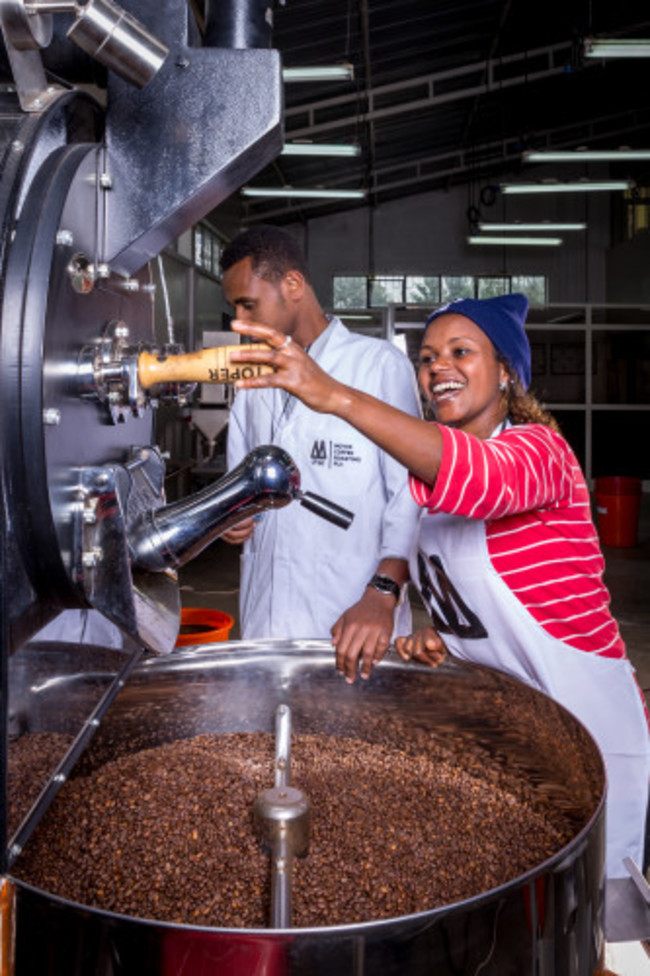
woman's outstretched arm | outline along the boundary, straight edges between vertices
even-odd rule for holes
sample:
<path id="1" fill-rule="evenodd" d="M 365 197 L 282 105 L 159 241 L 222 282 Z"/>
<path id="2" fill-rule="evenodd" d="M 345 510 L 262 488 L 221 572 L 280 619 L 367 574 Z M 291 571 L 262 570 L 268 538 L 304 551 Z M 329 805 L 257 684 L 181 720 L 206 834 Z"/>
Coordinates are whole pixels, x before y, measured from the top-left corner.
<path id="1" fill-rule="evenodd" d="M 339 382 L 324 371 L 295 343 L 286 343 L 286 336 L 266 326 L 234 320 L 230 325 L 234 331 L 266 342 L 272 348 L 232 352 L 232 362 L 263 364 L 273 366 L 274 372 L 236 381 L 236 388 L 241 389 L 272 387 L 282 388 L 291 393 L 316 412 L 331 414 L 346 421 L 401 463 L 418 478 L 431 484 L 435 481 L 440 465 L 442 450 L 442 438 L 437 426 L 405 413 L 367 394 Z"/>

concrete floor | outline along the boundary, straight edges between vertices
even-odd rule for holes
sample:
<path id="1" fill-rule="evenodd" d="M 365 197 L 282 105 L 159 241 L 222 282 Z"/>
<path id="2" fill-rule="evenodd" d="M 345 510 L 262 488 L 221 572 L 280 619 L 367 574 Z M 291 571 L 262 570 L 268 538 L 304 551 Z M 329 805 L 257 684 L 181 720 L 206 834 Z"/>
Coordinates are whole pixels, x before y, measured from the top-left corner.
<path id="1" fill-rule="evenodd" d="M 642 499 L 637 546 L 627 548 L 603 547 L 606 565 L 606 580 L 612 597 L 612 608 L 627 646 L 629 656 L 637 672 L 638 679 L 650 706 L 650 495 L 646 494 Z M 217 609 L 229 614 L 235 619 L 229 638 L 235 640 L 240 638 L 238 614 L 239 549 L 217 540 L 180 571 L 181 595 L 183 606 Z M 416 626 L 426 624 L 427 616 L 414 592 L 412 599 Z"/>

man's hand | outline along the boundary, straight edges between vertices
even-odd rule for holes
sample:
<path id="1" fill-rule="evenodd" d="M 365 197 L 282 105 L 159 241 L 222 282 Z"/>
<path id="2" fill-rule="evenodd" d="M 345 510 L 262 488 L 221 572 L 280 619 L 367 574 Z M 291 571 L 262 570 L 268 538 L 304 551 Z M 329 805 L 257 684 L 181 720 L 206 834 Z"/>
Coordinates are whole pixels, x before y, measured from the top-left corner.
<path id="1" fill-rule="evenodd" d="M 425 627 L 407 636 L 395 638 L 395 648 L 400 657 L 406 661 L 412 660 L 423 663 L 435 668 L 444 660 L 448 652 L 442 640 L 433 627 Z"/>
<path id="2" fill-rule="evenodd" d="M 229 529 L 219 537 L 226 542 L 232 544 L 242 544 L 252 537 L 255 526 L 255 519 L 251 517 L 241 522 Z"/>
<path id="3" fill-rule="evenodd" d="M 348 683 L 353 683 L 360 668 L 360 678 L 369 679 L 373 668 L 384 656 L 389 646 L 392 633 L 396 602 L 392 594 L 382 594 L 369 587 L 359 601 L 343 613 L 333 626 L 331 632 L 336 654 L 336 668 L 345 678 Z"/>

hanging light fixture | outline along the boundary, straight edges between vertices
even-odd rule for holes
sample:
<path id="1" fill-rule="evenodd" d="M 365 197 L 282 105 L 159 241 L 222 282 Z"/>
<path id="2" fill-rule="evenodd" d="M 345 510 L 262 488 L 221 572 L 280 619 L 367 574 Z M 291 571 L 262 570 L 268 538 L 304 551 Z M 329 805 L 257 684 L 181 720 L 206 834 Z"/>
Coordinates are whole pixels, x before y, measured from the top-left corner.
<path id="1" fill-rule="evenodd" d="M 354 80 L 354 66 L 348 62 L 336 65 L 311 66 L 288 68 L 282 68 L 282 78 L 285 83 L 302 82 L 336 81 Z"/>
<path id="2" fill-rule="evenodd" d="M 624 180 L 582 180 L 561 182 L 557 181 L 541 181 L 529 183 L 500 184 L 501 194 L 546 194 L 566 192 L 587 192 L 612 191 L 632 189 L 636 185 L 633 180 L 628 179 Z"/>
<path id="3" fill-rule="evenodd" d="M 650 57 L 650 40 L 644 39 L 598 38 L 588 37 L 584 40 L 583 53 L 585 58 L 617 58 L 621 59 L 632 58 L 645 58 Z"/>
<path id="4" fill-rule="evenodd" d="M 595 150 L 579 149 L 567 151 L 559 150 L 538 151 L 530 150 L 522 152 L 522 162 L 527 163 L 566 162 L 584 162 L 601 161 L 605 162 L 626 161 L 637 161 L 650 159 L 650 149 L 637 149 L 621 148 L 613 150 Z"/>
<path id="5" fill-rule="evenodd" d="M 478 222 L 478 229 L 482 232 L 524 232 L 547 231 L 559 232 L 560 231 L 584 231 L 588 225 L 584 222 L 551 222 L 541 221 L 539 222 L 516 222 L 512 223 L 486 222 Z"/>
<path id="6" fill-rule="evenodd" d="M 245 186 L 240 189 L 242 196 L 249 197 L 310 199 L 364 199 L 367 191 L 360 189 L 325 189 L 315 188 L 311 189 L 303 188 L 284 187 L 278 188 Z"/>
<path id="7" fill-rule="evenodd" d="M 514 246 L 560 246 L 563 242 L 563 238 L 557 237 L 513 236 L 515 235 L 495 236 L 472 235 L 467 238 L 467 242 L 471 245 Z"/>
<path id="8" fill-rule="evenodd" d="M 320 157 L 324 156 L 339 157 L 352 157 L 360 155 L 360 146 L 357 144 L 336 144 L 301 142 L 290 143 L 285 143 L 280 155 L 287 156 L 301 156 Z"/>

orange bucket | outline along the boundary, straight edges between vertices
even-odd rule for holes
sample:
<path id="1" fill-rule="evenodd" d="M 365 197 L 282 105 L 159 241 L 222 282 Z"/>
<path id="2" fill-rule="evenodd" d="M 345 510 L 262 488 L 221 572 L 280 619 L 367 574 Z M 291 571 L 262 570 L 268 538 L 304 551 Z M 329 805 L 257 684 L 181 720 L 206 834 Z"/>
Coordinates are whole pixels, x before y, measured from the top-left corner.
<path id="1" fill-rule="evenodd" d="M 202 608 L 181 608 L 181 629 L 175 646 L 180 647 L 208 643 L 222 642 L 227 640 L 234 623 L 233 617 L 221 611 Z"/>
<path id="2" fill-rule="evenodd" d="M 595 491 L 597 522 L 600 540 L 603 545 L 618 547 L 632 547 L 637 545 L 642 483 L 640 478 L 613 476 L 595 478 Z"/>

